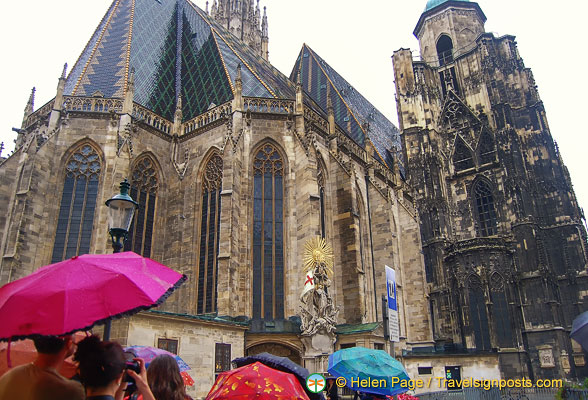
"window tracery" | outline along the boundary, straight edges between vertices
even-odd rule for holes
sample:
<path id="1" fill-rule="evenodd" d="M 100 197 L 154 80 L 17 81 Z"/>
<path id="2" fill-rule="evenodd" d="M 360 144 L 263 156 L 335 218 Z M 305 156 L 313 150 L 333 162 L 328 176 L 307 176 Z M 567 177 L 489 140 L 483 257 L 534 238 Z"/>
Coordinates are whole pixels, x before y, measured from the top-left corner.
<path id="1" fill-rule="evenodd" d="M 321 236 L 324 238 L 326 235 L 325 207 L 325 173 L 323 168 L 322 163 L 319 158 L 317 174 L 317 182 L 319 189 L 320 224 L 321 228 Z"/>
<path id="2" fill-rule="evenodd" d="M 284 318 L 284 244 L 283 235 L 284 203 L 284 162 L 277 148 L 269 143 L 262 146 L 255 155 L 253 162 L 253 186 L 254 192 L 253 225 L 253 317 L 269 320 Z"/>
<path id="3" fill-rule="evenodd" d="M 497 222 L 494 201 L 491 189 L 488 184 L 483 180 L 479 180 L 474 187 L 474 193 L 476 209 L 478 218 L 479 234 L 482 236 L 491 236 L 497 234 Z"/>
<path id="4" fill-rule="evenodd" d="M 203 172 L 202 181 L 201 214 L 199 255 L 197 275 L 198 279 L 197 288 L 197 314 L 216 312 L 217 308 L 217 288 L 218 266 L 219 237 L 220 221 L 222 180 L 223 174 L 223 160 L 219 154 L 214 153 L 207 162 Z"/>
<path id="5" fill-rule="evenodd" d="M 146 156 L 138 160 L 133 169 L 131 176 L 131 197 L 139 203 L 139 206 L 135 213 L 129 232 L 129 236 L 124 247 L 124 251 L 133 251 L 138 254 L 148 257 L 151 256 L 153 228 L 156 208 L 158 185 L 158 178 L 156 169 L 154 163 L 150 157 Z"/>
<path id="6" fill-rule="evenodd" d="M 472 168 L 474 167 L 474 163 L 471 151 L 470 151 L 466 145 L 460 137 L 456 138 L 455 151 L 453 157 L 453 162 L 456 172 Z"/>
<path id="7" fill-rule="evenodd" d="M 64 183 L 52 256 L 52 264 L 74 256 L 89 253 L 100 175 L 102 171 L 100 158 L 96 150 L 87 143 L 77 148 L 66 162 Z"/>

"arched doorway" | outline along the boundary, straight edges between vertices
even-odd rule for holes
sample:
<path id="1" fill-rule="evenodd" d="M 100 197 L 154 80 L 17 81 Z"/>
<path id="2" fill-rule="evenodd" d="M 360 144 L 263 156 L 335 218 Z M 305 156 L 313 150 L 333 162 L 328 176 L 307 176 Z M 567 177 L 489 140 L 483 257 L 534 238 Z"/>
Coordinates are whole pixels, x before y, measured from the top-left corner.
<path id="1" fill-rule="evenodd" d="M 248 356 L 253 355 L 259 354 L 265 352 L 278 356 L 283 357 L 287 357 L 292 361 L 300 365 L 302 361 L 299 353 L 296 349 L 277 343 L 262 343 L 248 348 L 246 352 Z"/>

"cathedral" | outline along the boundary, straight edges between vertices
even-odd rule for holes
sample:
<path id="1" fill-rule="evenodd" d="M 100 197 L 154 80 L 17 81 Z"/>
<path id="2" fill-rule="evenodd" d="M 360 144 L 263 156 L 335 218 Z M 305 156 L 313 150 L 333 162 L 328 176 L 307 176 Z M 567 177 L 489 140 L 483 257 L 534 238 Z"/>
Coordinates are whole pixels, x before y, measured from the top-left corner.
<path id="1" fill-rule="evenodd" d="M 464 0 L 429 0 L 413 32 L 420 42 L 421 59 L 414 59 L 410 50 L 400 49 L 393 56 L 399 130 L 313 49 L 304 44 L 288 77 L 269 64 L 268 17 L 253 0 L 216 0 L 204 11 L 188 0 L 114 0 L 74 65 L 59 76 L 55 98 L 35 109 L 34 89 L 26 106 L 14 153 L 0 163 L 0 285 L 16 280 L 43 266 L 81 254 L 112 252 L 104 203 L 119 191 L 120 182 L 128 178 L 131 196 L 139 203 L 124 249 L 159 261 L 189 278 L 161 307 L 112 322 L 112 337 L 124 344 L 155 346 L 177 353 L 191 366 L 196 382 L 191 395 L 203 398 L 219 373 L 231 368 L 233 358 L 267 351 L 323 372 L 327 354 L 313 355 L 301 330 L 300 296 L 305 284 L 303 248 L 311 238 L 323 237 L 334 249 L 334 272 L 329 292 L 338 310 L 333 350 L 356 346 L 387 350 L 402 361 L 413 379 L 457 373 L 463 378 L 561 377 L 576 378 L 588 375 L 583 350 L 568 337 L 573 317 L 588 308 L 582 303 L 588 293 L 586 233 L 568 174 L 552 138 L 531 71 L 523 65 L 513 36 L 496 37 L 484 31 L 485 15 L 478 4 Z M 383 298 L 387 293 L 386 265 L 396 272 L 399 342 L 390 342 Z"/>

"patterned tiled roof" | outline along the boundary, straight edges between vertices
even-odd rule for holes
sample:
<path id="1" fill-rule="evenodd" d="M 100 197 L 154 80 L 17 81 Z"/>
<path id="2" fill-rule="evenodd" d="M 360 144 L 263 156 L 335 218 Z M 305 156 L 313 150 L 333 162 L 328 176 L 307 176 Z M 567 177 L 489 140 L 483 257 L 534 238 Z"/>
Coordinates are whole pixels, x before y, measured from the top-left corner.
<path id="1" fill-rule="evenodd" d="M 302 48 L 290 77 L 294 82 L 300 73 L 302 86 L 312 99 L 325 111 L 327 110 L 327 92 L 331 92 L 331 98 L 337 125 L 347 133 L 356 143 L 364 148 L 367 141 L 371 141 L 376 151 L 374 157 L 393 168 L 393 160 L 397 159 L 402 174 L 404 172 L 399 131 L 391 122 L 306 44 Z"/>
<path id="2" fill-rule="evenodd" d="M 243 96 L 295 99 L 295 85 L 267 62 L 213 20 L 203 11 L 188 0 L 115 0 L 109 9 L 68 76 L 65 89 L 65 95 L 91 96 L 98 92 L 107 97 L 124 97 L 130 71 L 135 70 L 135 101 L 168 119 L 173 119 L 177 101 L 182 95 L 182 111 L 184 120 L 188 120 L 206 111 L 212 105 L 219 105 L 232 99 L 238 64 L 242 65 Z"/>

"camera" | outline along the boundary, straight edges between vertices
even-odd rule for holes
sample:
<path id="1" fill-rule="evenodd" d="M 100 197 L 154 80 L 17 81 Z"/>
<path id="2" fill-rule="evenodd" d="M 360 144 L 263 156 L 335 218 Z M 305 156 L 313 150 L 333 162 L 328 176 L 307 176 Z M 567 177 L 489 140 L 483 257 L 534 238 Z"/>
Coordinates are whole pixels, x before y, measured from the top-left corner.
<path id="1" fill-rule="evenodd" d="M 125 369 L 127 370 L 131 370 L 138 374 L 141 372 L 141 368 L 138 362 L 133 360 L 134 361 L 126 361 L 125 365 Z"/>
<path id="2" fill-rule="evenodd" d="M 129 352 L 125 352 L 124 354 L 125 358 L 125 370 L 131 370 L 138 374 L 141 372 L 141 368 L 139 362 L 134 360 L 135 356 L 133 353 Z M 127 373 L 126 375 L 125 373 L 125 381 L 129 383 L 128 387 L 129 386 L 133 386 L 135 383 L 134 379 Z"/>

